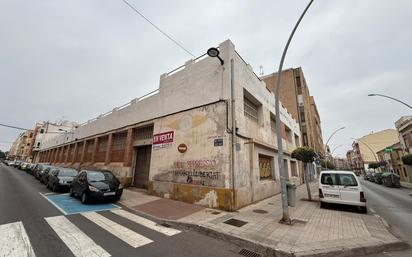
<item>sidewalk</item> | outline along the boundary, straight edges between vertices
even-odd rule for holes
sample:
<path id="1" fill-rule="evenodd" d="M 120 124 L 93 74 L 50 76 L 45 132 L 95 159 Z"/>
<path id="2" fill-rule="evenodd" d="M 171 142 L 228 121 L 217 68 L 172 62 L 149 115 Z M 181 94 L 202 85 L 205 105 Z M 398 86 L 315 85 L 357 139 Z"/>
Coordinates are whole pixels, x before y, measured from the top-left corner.
<path id="1" fill-rule="evenodd" d="M 412 183 L 411 183 L 400 181 L 401 186 L 407 188 L 412 189 Z"/>
<path id="2" fill-rule="evenodd" d="M 297 190 L 297 207 L 290 207 L 291 216 L 296 222 L 293 226 L 278 223 L 282 216 L 281 199 L 280 194 L 233 212 L 226 212 L 148 195 L 141 191 L 124 190 L 124 195 L 119 203 L 134 210 L 143 215 L 149 216 L 160 222 L 198 230 L 241 245 L 249 250 L 258 252 L 263 256 L 355 256 L 391 250 L 403 249 L 408 246 L 391 234 L 383 221 L 379 217 L 357 213 L 332 210 L 319 208 L 319 203 L 299 200 L 306 197 L 306 186 L 299 186 Z M 317 183 L 311 185 L 313 195 L 317 198 Z"/>

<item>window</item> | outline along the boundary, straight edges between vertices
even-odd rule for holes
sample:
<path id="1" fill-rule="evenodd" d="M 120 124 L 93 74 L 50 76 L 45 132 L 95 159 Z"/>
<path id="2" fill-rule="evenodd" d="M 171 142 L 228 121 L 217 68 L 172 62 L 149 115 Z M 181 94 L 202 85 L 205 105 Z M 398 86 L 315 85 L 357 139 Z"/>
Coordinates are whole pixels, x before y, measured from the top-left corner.
<path id="1" fill-rule="evenodd" d="M 125 147 L 126 149 L 126 144 L 127 132 L 121 132 L 123 133 L 118 133 L 113 135 L 113 145 L 111 159 L 112 162 L 122 162 L 124 157 Z"/>
<path id="2" fill-rule="evenodd" d="M 289 127 L 285 125 L 285 140 L 289 141 L 287 142 L 292 142 L 292 133 L 290 128 Z"/>
<path id="3" fill-rule="evenodd" d="M 244 97 L 244 115 L 248 118 L 256 122 L 258 122 L 258 110 L 259 106 L 254 103 L 248 99 L 249 98 Z"/>
<path id="4" fill-rule="evenodd" d="M 272 165 L 273 157 L 268 156 L 264 155 L 259 155 L 259 167 L 260 179 L 271 179 L 272 177 L 273 170 L 272 169 Z"/>
<path id="5" fill-rule="evenodd" d="M 40 134 L 43 134 L 44 133 L 44 129 L 40 129 Z"/>
<path id="6" fill-rule="evenodd" d="M 304 107 L 302 106 L 299 107 L 299 112 L 300 120 L 301 122 L 305 122 L 305 118 Z"/>
<path id="7" fill-rule="evenodd" d="M 106 154 L 108 137 L 106 136 L 107 137 L 103 137 L 99 138 L 98 143 L 97 152 L 95 156 L 95 162 L 104 162 Z"/>
<path id="8" fill-rule="evenodd" d="M 291 176 L 297 177 L 298 176 L 297 169 L 297 165 L 295 161 L 290 161 L 291 172 Z"/>
<path id="9" fill-rule="evenodd" d="M 295 142 L 295 146 L 300 146 L 300 142 L 299 137 L 298 135 L 294 134 Z"/>
<path id="10" fill-rule="evenodd" d="M 80 162 L 81 160 L 81 158 L 83 150 L 83 142 L 79 142 L 77 146 L 78 146 L 77 150 L 77 154 L 75 158 L 75 162 Z"/>
<path id="11" fill-rule="evenodd" d="M 354 175 L 350 174 L 335 174 L 323 173 L 321 179 L 321 184 L 328 185 L 332 185 L 351 186 L 358 186 L 358 184 Z"/>
<path id="12" fill-rule="evenodd" d="M 138 128 L 133 130 L 133 136 L 134 140 L 140 140 L 149 139 L 153 138 L 153 125 L 149 126 L 147 126 Z"/>
<path id="13" fill-rule="evenodd" d="M 302 93 L 301 81 L 300 76 L 298 76 L 296 77 L 296 81 L 297 91 L 298 95 L 301 95 Z"/>
<path id="14" fill-rule="evenodd" d="M 276 120 L 275 116 L 271 113 L 270 117 L 270 121 L 271 131 L 275 133 L 276 133 Z"/>
<path id="15" fill-rule="evenodd" d="M 40 147 L 40 142 L 38 142 L 37 145 L 37 147 Z"/>

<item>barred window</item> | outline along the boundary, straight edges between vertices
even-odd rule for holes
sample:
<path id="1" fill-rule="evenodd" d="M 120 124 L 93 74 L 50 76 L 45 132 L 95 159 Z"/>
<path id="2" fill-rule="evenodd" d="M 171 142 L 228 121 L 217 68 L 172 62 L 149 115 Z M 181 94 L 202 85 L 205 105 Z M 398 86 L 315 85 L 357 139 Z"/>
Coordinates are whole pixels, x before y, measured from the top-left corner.
<path id="1" fill-rule="evenodd" d="M 272 163 L 273 157 L 259 154 L 259 159 L 258 157 L 259 163 L 259 167 L 260 179 L 271 179 L 272 177 L 273 172 L 272 167 Z"/>
<path id="2" fill-rule="evenodd" d="M 98 143 L 97 152 L 95 156 L 95 162 L 104 162 L 105 160 L 106 153 L 108 142 L 108 136 L 99 138 Z"/>
<path id="3" fill-rule="evenodd" d="M 114 162 L 122 162 L 124 158 L 124 154 L 126 146 L 127 132 L 121 132 L 123 133 L 118 133 L 113 135 L 113 145 L 111 157 L 111 161 Z"/>
<path id="4" fill-rule="evenodd" d="M 149 126 L 147 126 L 134 129 L 133 131 L 134 133 L 133 138 L 134 140 L 151 139 L 153 136 L 153 125 Z"/>
<path id="5" fill-rule="evenodd" d="M 248 99 L 249 98 L 244 97 L 244 115 L 248 118 L 256 122 L 258 122 L 258 110 L 259 106 Z"/>
<path id="6" fill-rule="evenodd" d="M 81 158 L 83 150 L 83 142 L 80 142 L 78 143 L 77 154 L 75 158 L 75 162 L 80 162 L 81 160 Z"/>

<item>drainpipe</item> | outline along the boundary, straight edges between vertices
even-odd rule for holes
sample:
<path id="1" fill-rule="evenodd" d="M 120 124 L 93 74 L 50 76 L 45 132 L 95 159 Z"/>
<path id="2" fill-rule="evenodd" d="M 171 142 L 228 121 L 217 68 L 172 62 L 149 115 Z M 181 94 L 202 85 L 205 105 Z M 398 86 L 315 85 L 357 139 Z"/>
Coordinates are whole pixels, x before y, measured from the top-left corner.
<path id="1" fill-rule="evenodd" d="M 230 64 L 230 77 L 231 77 L 230 81 L 231 91 L 231 115 L 232 129 L 231 139 L 232 145 L 231 172 L 231 176 L 232 198 L 232 211 L 234 210 L 236 205 L 235 204 L 236 197 L 235 196 L 235 169 L 236 147 L 236 131 L 235 110 L 235 101 L 234 80 L 234 63 L 233 59 L 231 59 Z"/>

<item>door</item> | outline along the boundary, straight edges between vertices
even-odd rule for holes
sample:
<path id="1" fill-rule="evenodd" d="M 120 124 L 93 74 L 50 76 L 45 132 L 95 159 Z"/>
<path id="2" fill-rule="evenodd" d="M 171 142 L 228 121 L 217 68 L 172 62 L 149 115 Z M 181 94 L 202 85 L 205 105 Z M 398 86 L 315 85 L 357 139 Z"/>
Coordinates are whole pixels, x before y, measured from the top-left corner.
<path id="1" fill-rule="evenodd" d="M 349 203 L 355 203 L 360 201 L 360 196 L 359 185 L 357 180 L 355 176 L 351 174 L 339 174 L 340 186 L 340 193 L 342 201 Z"/>
<path id="2" fill-rule="evenodd" d="M 147 189 L 148 188 L 148 184 L 150 167 L 151 153 L 152 148 L 151 144 L 146 146 L 140 146 L 136 148 L 136 153 L 134 174 L 134 178 L 133 183 L 135 187 Z"/>
<path id="3" fill-rule="evenodd" d="M 320 180 L 321 181 L 320 186 L 325 200 L 340 200 L 341 196 L 340 194 L 340 190 L 338 174 L 330 173 L 323 173 Z"/>

